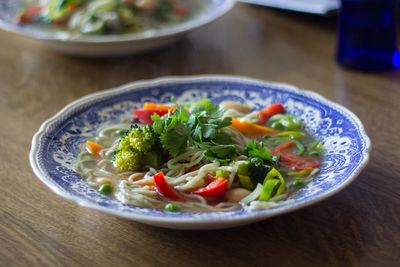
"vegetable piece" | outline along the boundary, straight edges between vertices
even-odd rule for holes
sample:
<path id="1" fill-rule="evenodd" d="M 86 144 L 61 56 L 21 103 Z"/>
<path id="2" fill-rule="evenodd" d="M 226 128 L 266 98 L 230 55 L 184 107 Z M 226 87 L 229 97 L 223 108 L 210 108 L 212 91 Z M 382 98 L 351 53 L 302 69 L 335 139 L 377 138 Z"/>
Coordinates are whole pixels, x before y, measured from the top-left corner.
<path id="1" fill-rule="evenodd" d="M 288 141 L 287 141 L 279 145 L 274 149 L 273 149 L 272 153 L 275 154 L 281 153 L 281 152 L 290 148 L 294 145 L 294 142 L 290 140 Z"/>
<path id="2" fill-rule="evenodd" d="M 248 167 L 250 163 L 249 161 L 247 161 L 240 163 L 238 166 L 237 170 L 237 174 L 246 175 L 248 176 L 249 174 Z"/>
<path id="3" fill-rule="evenodd" d="M 272 179 L 279 179 L 280 183 L 280 185 L 276 193 L 276 195 L 280 195 L 284 193 L 286 190 L 286 184 L 284 179 L 282 175 L 277 169 L 273 168 L 272 168 L 270 172 L 267 174 L 266 178 L 267 180 Z"/>
<path id="4" fill-rule="evenodd" d="M 174 13 L 179 16 L 187 16 L 189 12 L 188 9 L 183 6 L 178 5 L 176 6 L 175 7 Z"/>
<path id="5" fill-rule="evenodd" d="M 212 161 L 219 161 L 224 164 L 228 162 L 237 155 L 237 149 L 232 143 L 230 136 L 222 131 L 223 128 L 231 124 L 231 117 L 223 117 L 224 110 L 219 108 L 219 106 L 214 104 L 208 99 L 203 99 L 191 105 L 189 110 L 182 106 L 176 106 L 175 110 L 162 117 L 155 113 L 151 118 L 154 122 L 153 127 L 155 132 L 160 135 L 161 142 L 163 146 L 173 157 L 177 156 L 184 152 L 188 146 L 189 142 L 195 145 L 205 151 L 205 156 Z"/>
<path id="6" fill-rule="evenodd" d="M 102 194 L 108 194 L 112 192 L 112 185 L 107 183 L 102 185 L 101 185 L 98 191 Z"/>
<path id="7" fill-rule="evenodd" d="M 317 159 L 315 159 L 308 157 L 303 157 L 298 160 L 293 167 L 293 168 L 295 171 L 299 171 L 316 168 L 316 167 L 320 166 L 321 162 Z"/>
<path id="8" fill-rule="evenodd" d="M 239 165 L 237 169 L 237 173 L 239 178 L 239 180 L 244 188 L 252 190 L 253 189 L 255 184 L 264 182 L 265 177 L 272 167 L 263 163 L 265 162 L 258 158 L 251 158 L 250 161 L 247 161 L 240 164 Z M 250 179 L 250 182 L 247 181 Z"/>
<path id="9" fill-rule="evenodd" d="M 25 24 L 30 23 L 37 19 L 40 15 L 42 8 L 41 6 L 34 4 L 30 4 L 32 5 L 28 5 L 16 18 L 16 22 L 19 24 Z"/>
<path id="10" fill-rule="evenodd" d="M 282 104 L 278 103 L 275 103 L 268 106 L 261 110 L 258 114 L 258 124 L 263 125 L 265 125 L 269 118 L 277 114 L 281 114 L 285 113 L 285 110 Z"/>
<path id="11" fill-rule="evenodd" d="M 199 195 L 200 195 L 204 197 L 218 197 L 224 194 L 228 186 L 228 180 L 224 178 L 217 178 L 217 179 L 209 184 L 205 187 L 198 189 L 192 193 Z"/>
<path id="12" fill-rule="evenodd" d="M 278 133 L 274 136 L 279 137 L 289 137 L 293 139 L 303 139 L 305 137 L 305 133 L 298 131 L 286 131 Z"/>
<path id="13" fill-rule="evenodd" d="M 227 179 L 229 179 L 231 173 L 228 171 L 226 170 L 220 169 L 216 171 L 216 175 L 214 176 L 221 177 Z"/>
<path id="14" fill-rule="evenodd" d="M 143 109 L 148 110 L 166 110 L 166 111 L 170 110 L 174 110 L 175 108 L 175 106 L 171 105 L 155 103 L 151 102 L 145 102 L 143 106 Z"/>
<path id="15" fill-rule="evenodd" d="M 258 158 L 264 161 L 270 162 L 272 159 L 271 153 L 267 147 L 263 146 L 263 145 L 261 142 L 259 143 L 254 140 L 250 140 L 246 145 L 245 153 L 250 157 Z"/>
<path id="16" fill-rule="evenodd" d="M 294 141 L 290 140 L 279 145 L 271 152 L 274 154 L 280 154 L 280 161 L 284 164 L 292 166 L 293 170 L 298 171 L 306 170 L 307 169 L 311 169 L 319 166 L 321 163 L 319 160 L 311 157 L 303 157 L 290 152 L 287 152 L 288 149 L 292 147 L 296 143 Z M 303 148 L 299 148 L 299 150 L 301 153 Z"/>
<path id="17" fill-rule="evenodd" d="M 94 141 L 88 140 L 86 143 L 86 150 L 94 156 L 98 156 L 99 152 L 103 149 L 103 147 Z"/>
<path id="18" fill-rule="evenodd" d="M 262 201 L 267 201 L 273 196 L 274 196 L 276 191 L 280 184 L 279 180 L 273 179 L 269 180 L 266 180 L 263 185 L 263 189 L 261 193 L 260 192 L 259 200 Z"/>
<path id="19" fill-rule="evenodd" d="M 159 3 L 156 5 L 157 11 L 156 13 L 159 18 L 163 20 L 168 20 L 170 16 L 174 9 L 174 7 L 172 3 L 172 1 L 156 1 Z"/>
<path id="20" fill-rule="evenodd" d="M 320 152 L 316 151 L 310 151 L 309 154 L 311 156 L 317 157 L 320 156 Z"/>
<path id="21" fill-rule="evenodd" d="M 280 157 L 280 162 L 286 165 L 292 166 L 298 162 L 302 160 L 303 159 L 299 156 L 293 153 L 283 152 L 281 152 Z"/>
<path id="22" fill-rule="evenodd" d="M 268 120 L 268 123 L 272 128 L 280 130 L 291 131 L 298 131 L 302 126 L 302 124 L 300 120 L 296 117 L 292 115 L 288 114 L 284 115 L 282 114 L 278 114 L 273 116 Z"/>
<path id="23" fill-rule="evenodd" d="M 242 121 L 236 118 L 232 118 L 232 126 L 248 137 L 257 138 L 266 135 L 272 135 L 278 133 L 278 131 L 274 129 L 266 127 L 253 123 L 246 121 Z"/>
<path id="24" fill-rule="evenodd" d="M 250 177 L 246 175 L 244 175 L 238 174 L 240 184 L 246 189 L 251 190 L 253 190 L 255 186 L 254 185 Z"/>
<path id="25" fill-rule="evenodd" d="M 65 24 L 69 18 L 79 5 L 83 4 L 84 0 L 51 0 L 50 2 L 49 0 L 45 7 L 46 11 L 44 15 L 45 20 L 50 22 L 54 25 L 58 25 Z M 107 1 L 96 1 L 102 4 L 106 2 Z"/>
<path id="26" fill-rule="evenodd" d="M 125 135 L 120 140 L 114 151 L 114 155 L 112 160 L 114 164 L 120 172 L 129 171 L 137 171 L 142 169 L 147 166 L 150 166 L 157 169 L 163 161 L 164 153 L 159 143 L 158 136 L 154 132 L 150 126 L 141 127 L 137 125 L 132 125 Z"/>
<path id="27" fill-rule="evenodd" d="M 320 155 L 323 148 L 323 144 L 318 142 L 314 142 L 310 144 L 309 144 L 308 148 L 307 146 L 308 155 L 313 156 L 318 156 Z"/>
<path id="28" fill-rule="evenodd" d="M 299 179 L 295 179 L 292 183 L 292 185 L 296 188 L 301 188 L 305 186 L 305 184 L 303 180 Z"/>
<path id="29" fill-rule="evenodd" d="M 179 210 L 178 206 L 174 203 L 167 203 L 164 208 L 165 211 L 174 212 L 175 212 Z"/>
<path id="30" fill-rule="evenodd" d="M 309 174 L 310 174 L 310 173 L 312 169 L 304 169 L 304 170 L 289 172 L 288 171 L 288 176 L 293 177 L 303 177 Z"/>
<path id="31" fill-rule="evenodd" d="M 163 173 L 164 172 L 157 172 L 153 177 L 156 187 L 157 191 L 162 195 L 170 200 L 179 201 L 183 200 L 183 197 L 177 194 L 170 186 L 167 182 Z"/>
<path id="32" fill-rule="evenodd" d="M 233 158 L 238 154 L 236 146 L 231 144 L 232 145 L 212 145 L 208 147 L 205 151 L 204 155 L 211 161 L 218 161 L 222 164 L 226 164 Z"/>
<path id="33" fill-rule="evenodd" d="M 284 179 L 280 172 L 274 168 L 272 168 L 268 173 L 265 178 L 263 185 L 263 189 L 260 195 L 259 200 L 264 201 L 268 201 L 271 197 L 276 196 L 278 196 L 282 194 L 286 191 L 286 184 Z"/>
<path id="34" fill-rule="evenodd" d="M 141 170 L 143 167 L 142 163 L 141 165 L 142 159 L 142 154 L 139 152 L 130 149 L 130 148 L 125 147 L 123 148 L 119 148 L 119 150 L 118 151 L 114 151 L 114 155 L 112 159 L 113 162 L 115 167 L 117 168 L 118 172 L 135 171 Z"/>
<path id="35" fill-rule="evenodd" d="M 161 117 L 159 114 L 155 114 L 150 118 L 154 121 L 153 128 L 156 133 L 160 135 L 161 144 L 165 150 L 166 150 L 174 157 L 184 152 L 188 146 L 188 142 L 191 131 L 188 122 L 189 115 L 183 107 L 179 106 L 173 111 L 175 112 L 170 112 L 166 115 Z"/>
<path id="36" fill-rule="evenodd" d="M 156 113 L 157 114 L 160 116 L 162 116 L 168 113 L 168 110 L 160 109 L 143 109 L 137 108 L 139 109 L 135 109 L 132 113 L 134 117 L 138 119 L 140 123 L 147 125 L 151 125 L 153 124 L 153 120 L 151 118 L 152 115 Z"/>
<path id="37" fill-rule="evenodd" d="M 247 170 L 248 168 L 249 176 L 251 177 L 253 184 L 262 183 L 264 180 L 267 174 L 271 169 L 271 166 L 264 164 L 264 163 L 261 159 L 255 158 L 251 158 Z"/>
<path id="38" fill-rule="evenodd" d="M 299 141 L 295 139 L 293 139 L 293 141 L 297 149 L 297 154 L 301 156 L 302 155 L 305 153 L 305 148 L 303 144 Z"/>
<path id="39" fill-rule="evenodd" d="M 283 105 L 280 103 L 274 103 L 270 105 L 261 110 L 260 113 L 261 114 L 264 116 L 272 117 L 272 116 L 277 114 L 281 114 L 285 113 L 285 109 Z"/>
<path id="40" fill-rule="evenodd" d="M 160 136 L 160 140 L 164 148 L 165 149 L 174 157 L 178 156 L 179 155 L 185 151 L 188 145 L 189 136 L 190 134 L 190 130 L 185 124 L 181 123 L 178 123 L 172 127 L 168 127 Z"/>
<path id="41" fill-rule="evenodd" d="M 298 171 L 306 170 L 308 169 L 312 169 L 319 166 L 321 163 L 319 160 L 311 157 L 304 157 L 297 155 L 293 153 L 285 152 L 284 151 L 280 153 L 280 162 L 287 165 L 291 166 L 293 170 Z"/>

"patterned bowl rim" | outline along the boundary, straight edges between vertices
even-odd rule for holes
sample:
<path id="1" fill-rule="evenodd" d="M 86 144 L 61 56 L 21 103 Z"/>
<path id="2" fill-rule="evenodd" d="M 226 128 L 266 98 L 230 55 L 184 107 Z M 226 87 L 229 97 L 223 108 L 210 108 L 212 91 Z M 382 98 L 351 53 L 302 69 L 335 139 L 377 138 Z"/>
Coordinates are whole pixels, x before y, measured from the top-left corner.
<path id="1" fill-rule="evenodd" d="M 33 137 L 29 158 L 31 166 L 36 176 L 54 192 L 65 199 L 72 201 L 82 206 L 114 215 L 119 217 L 136 220 L 146 223 L 184 223 L 188 225 L 203 223 L 230 223 L 228 222 L 243 223 L 264 219 L 303 208 L 326 199 L 342 190 L 352 182 L 360 173 L 367 164 L 369 160 L 369 154 L 371 147 L 371 142 L 366 132 L 362 123 L 357 116 L 348 109 L 327 99 L 319 94 L 312 91 L 301 89 L 289 84 L 283 83 L 266 81 L 242 76 L 222 75 L 197 75 L 193 76 L 169 76 L 146 80 L 137 81 L 113 88 L 93 93 L 82 97 L 72 102 L 63 108 L 57 113 L 43 123 Z M 62 118 L 62 115 L 92 101 L 104 99 L 127 92 L 137 91 L 144 88 L 149 88 L 161 85 L 169 84 L 190 83 L 214 82 L 230 82 L 257 85 L 265 87 L 272 87 L 299 95 L 311 98 L 335 110 L 354 122 L 357 127 L 357 131 L 360 135 L 365 145 L 361 152 L 363 157 L 359 164 L 347 178 L 343 182 L 328 190 L 310 199 L 306 199 L 300 203 L 291 203 L 280 207 L 271 211 L 267 209 L 261 210 L 249 211 L 228 216 L 224 216 L 225 212 L 219 212 L 201 213 L 204 214 L 221 214 L 217 216 L 204 217 L 186 216 L 168 216 L 162 217 L 123 211 L 101 206 L 91 202 L 86 199 L 61 190 L 57 184 L 40 167 L 39 160 L 37 156 L 41 146 L 40 140 L 44 136 L 51 126 Z"/>
<path id="2" fill-rule="evenodd" d="M 57 41 L 75 43 L 113 43 L 137 41 L 142 41 L 177 35 L 205 25 L 212 22 L 226 13 L 234 7 L 236 0 L 211 0 L 207 9 L 209 11 L 202 12 L 193 18 L 181 23 L 163 28 L 164 29 L 148 30 L 139 33 L 123 34 L 119 34 L 103 36 L 86 36 L 82 35 L 72 36 L 66 32 L 56 31 L 42 31 L 37 27 L 22 27 L 14 23 L 11 23 L 4 20 L 0 19 L 0 29 L 19 34 L 24 35 L 38 40 Z"/>

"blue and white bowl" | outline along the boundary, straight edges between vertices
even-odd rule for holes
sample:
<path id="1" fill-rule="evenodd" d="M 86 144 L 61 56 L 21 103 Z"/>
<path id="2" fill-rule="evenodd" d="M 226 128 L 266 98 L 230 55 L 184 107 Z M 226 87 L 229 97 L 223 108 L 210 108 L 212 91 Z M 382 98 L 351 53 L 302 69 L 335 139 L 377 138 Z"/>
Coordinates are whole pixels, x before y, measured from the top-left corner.
<path id="1" fill-rule="evenodd" d="M 51 27 L 32 24 L 23 26 L 16 24 L 15 18 L 29 0 L 2 0 L 0 3 L 0 29 L 19 34 L 39 41 L 49 48 L 63 53 L 80 56 L 114 56 L 132 53 L 138 53 L 155 49 L 171 43 L 176 40 L 183 34 L 212 22 L 226 13 L 234 6 L 235 0 L 189 0 L 203 2 L 203 7 L 189 19 L 176 24 L 171 24 L 155 29 L 150 29 L 136 33 L 107 35 L 72 35 L 68 32 Z"/>
<path id="2" fill-rule="evenodd" d="M 169 77 L 146 81 L 135 82 L 116 88 L 92 94 L 77 100 L 67 106 L 43 124 L 33 138 L 30 154 L 30 161 L 35 174 L 56 193 L 83 206 L 147 224 L 163 227 L 181 229 L 210 229 L 232 227 L 258 221 L 305 207 L 320 201 L 338 192 L 353 181 L 365 166 L 369 157 L 370 141 L 359 119 L 351 112 L 345 108 L 328 100 L 313 92 L 301 90 L 293 86 L 234 76 L 212 76 Z M 80 144 L 84 143 L 104 123 L 116 122 L 146 101 L 159 102 L 169 100 L 172 95 L 180 102 L 191 102 L 205 98 L 209 98 L 216 102 L 224 100 L 246 101 L 256 108 L 260 108 L 275 102 L 283 103 L 289 113 L 297 115 L 304 122 L 308 131 L 324 144 L 325 152 L 320 173 L 305 187 L 270 209 L 250 211 L 244 209 L 227 212 L 197 213 L 193 212 L 168 212 L 152 209 L 126 205 L 99 193 L 91 187 L 74 172 L 72 167 L 76 157 L 80 151 Z"/>

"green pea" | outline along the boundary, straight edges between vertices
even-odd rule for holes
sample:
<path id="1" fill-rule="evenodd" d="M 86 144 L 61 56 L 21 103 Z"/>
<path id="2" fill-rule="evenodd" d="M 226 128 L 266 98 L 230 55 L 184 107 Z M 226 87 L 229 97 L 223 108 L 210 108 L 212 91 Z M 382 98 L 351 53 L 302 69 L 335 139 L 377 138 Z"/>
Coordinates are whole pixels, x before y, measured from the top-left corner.
<path id="1" fill-rule="evenodd" d="M 104 184 L 102 185 L 101 185 L 98 191 L 102 194 L 108 194 L 112 192 L 112 188 L 113 189 L 111 184 Z"/>
<path id="2" fill-rule="evenodd" d="M 305 185 L 304 181 L 299 179 L 295 179 L 292 184 L 293 184 L 293 186 L 297 188 L 301 188 L 305 186 Z"/>
<path id="3" fill-rule="evenodd" d="M 179 210 L 177 205 L 174 203 L 169 203 L 165 205 L 164 210 L 167 211 L 171 212 L 175 212 Z"/>

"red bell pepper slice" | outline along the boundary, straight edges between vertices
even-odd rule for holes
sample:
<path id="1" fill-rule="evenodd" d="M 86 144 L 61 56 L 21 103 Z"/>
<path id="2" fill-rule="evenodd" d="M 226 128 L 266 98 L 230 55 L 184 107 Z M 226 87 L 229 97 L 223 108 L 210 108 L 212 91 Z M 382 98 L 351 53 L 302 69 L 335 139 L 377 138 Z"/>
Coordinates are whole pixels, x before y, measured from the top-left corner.
<path id="1" fill-rule="evenodd" d="M 298 162 L 299 162 L 301 157 L 296 155 L 297 154 L 291 153 L 283 152 L 280 154 L 280 158 L 279 160 L 284 164 L 289 165 L 293 165 Z"/>
<path id="2" fill-rule="evenodd" d="M 140 108 L 133 110 L 133 112 L 132 113 L 134 117 L 138 119 L 140 123 L 147 125 L 152 125 L 153 123 L 151 116 L 155 113 L 161 116 L 162 116 L 168 113 L 168 110 L 154 109 L 145 109 Z"/>
<path id="3" fill-rule="evenodd" d="M 184 16 L 188 15 L 189 12 L 188 9 L 182 6 L 179 6 L 179 5 L 175 7 L 175 14 L 179 16 Z"/>
<path id="4" fill-rule="evenodd" d="M 294 142 L 289 140 L 289 141 L 283 143 L 277 146 L 272 152 L 274 154 L 280 154 L 280 160 L 283 164 L 291 166 L 294 170 L 299 171 L 307 169 L 311 169 L 319 166 L 322 163 L 318 160 L 310 157 L 304 157 L 285 151 L 294 146 Z"/>
<path id="5" fill-rule="evenodd" d="M 305 157 L 307 158 L 301 158 L 303 159 L 299 161 L 294 164 L 293 169 L 296 171 L 300 171 L 308 169 L 312 169 L 317 167 L 320 166 L 321 162 L 319 160 L 311 158 Z"/>
<path id="6" fill-rule="evenodd" d="M 32 5 L 27 6 L 23 12 L 19 15 L 16 18 L 16 22 L 19 24 L 26 24 L 31 22 L 38 18 L 41 12 L 42 8 L 41 6 L 34 4 L 30 4 Z"/>
<path id="7" fill-rule="evenodd" d="M 183 200 L 183 197 L 177 194 L 171 187 L 167 182 L 163 173 L 164 172 L 157 172 L 153 177 L 154 182 L 156 186 L 157 191 L 162 195 L 167 198 L 171 200 L 179 201 Z"/>
<path id="8" fill-rule="evenodd" d="M 192 193 L 199 195 L 200 195 L 204 197 L 218 197 L 223 195 L 228 187 L 228 180 L 224 178 L 219 178 L 209 184 L 205 187 L 198 189 Z"/>
<path id="9" fill-rule="evenodd" d="M 277 154 L 294 146 L 295 143 L 293 141 L 289 140 L 289 141 L 284 142 L 280 144 L 275 148 L 272 151 L 273 154 Z"/>
<path id="10" fill-rule="evenodd" d="M 270 105 L 261 110 L 258 114 L 258 124 L 263 125 L 265 125 L 269 118 L 277 114 L 281 114 L 285 113 L 285 110 L 283 105 L 279 103 L 274 103 Z"/>
<path id="11" fill-rule="evenodd" d="M 295 154 L 294 153 L 282 152 L 280 155 L 280 160 L 283 164 L 291 166 L 293 170 L 298 171 L 309 169 L 312 169 L 317 167 L 322 163 L 317 159 L 316 159 L 309 157 L 302 157 Z"/>

